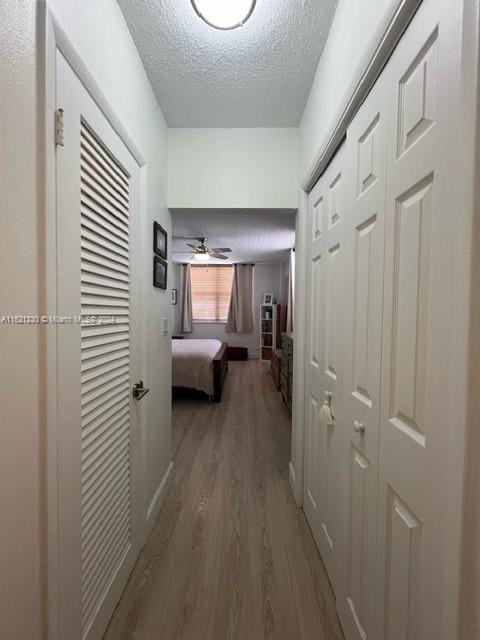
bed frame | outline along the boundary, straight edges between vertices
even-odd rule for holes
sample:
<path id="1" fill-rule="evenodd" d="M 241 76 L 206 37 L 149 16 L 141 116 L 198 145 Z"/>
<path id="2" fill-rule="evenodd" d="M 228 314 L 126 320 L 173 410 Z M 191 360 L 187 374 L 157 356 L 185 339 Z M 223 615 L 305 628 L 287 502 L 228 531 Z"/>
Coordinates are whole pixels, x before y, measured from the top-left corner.
<path id="1" fill-rule="evenodd" d="M 208 396 L 210 401 L 217 403 L 221 402 L 223 389 L 225 378 L 228 372 L 228 343 L 222 343 L 222 345 L 214 358 L 213 358 L 212 363 L 213 381 L 214 387 L 212 396 Z M 192 390 L 184 387 L 178 387 L 174 386 L 173 391 L 178 394 L 188 393 L 192 393 Z M 204 392 L 198 391 L 197 393 L 205 396 Z"/>
<path id="2" fill-rule="evenodd" d="M 213 360 L 213 371 L 214 385 L 213 402 L 217 403 L 221 402 L 224 382 L 226 376 L 228 372 L 228 343 L 222 343 L 222 346 Z"/>

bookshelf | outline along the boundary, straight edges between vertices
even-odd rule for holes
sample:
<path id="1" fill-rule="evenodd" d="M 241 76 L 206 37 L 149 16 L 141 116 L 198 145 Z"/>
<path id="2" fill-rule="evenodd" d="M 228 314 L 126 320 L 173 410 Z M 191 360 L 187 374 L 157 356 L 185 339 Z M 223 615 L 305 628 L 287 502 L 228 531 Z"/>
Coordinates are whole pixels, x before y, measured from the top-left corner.
<path id="1" fill-rule="evenodd" d="M 262 304 L 260 307 L 260 356 L 261 360 L 269 361 L 272 359 L 273 349 L 278 348 L 281 342 L 280 329 L 280 305 L 276 304 Z"/>

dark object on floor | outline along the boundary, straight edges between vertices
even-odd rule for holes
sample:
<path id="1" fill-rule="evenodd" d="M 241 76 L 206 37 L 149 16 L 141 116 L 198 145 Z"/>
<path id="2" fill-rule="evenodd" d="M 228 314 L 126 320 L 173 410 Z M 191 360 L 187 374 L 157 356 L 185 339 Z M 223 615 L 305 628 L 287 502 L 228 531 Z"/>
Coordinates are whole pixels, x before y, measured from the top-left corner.
<path id="1" fill-rule="evenodd" d="M 240 347 L 228 346 L 228 359 L 232 361 L 247 360 L 248 358 L 248 348 L 244 347 Z"/>
<path id="2" fill-rule="evenodd" d="M 183 339 L 186 337 L 183 335 L 172 335 L 172 339 L 176 339 L 181 340 L 179 339 Z"/>

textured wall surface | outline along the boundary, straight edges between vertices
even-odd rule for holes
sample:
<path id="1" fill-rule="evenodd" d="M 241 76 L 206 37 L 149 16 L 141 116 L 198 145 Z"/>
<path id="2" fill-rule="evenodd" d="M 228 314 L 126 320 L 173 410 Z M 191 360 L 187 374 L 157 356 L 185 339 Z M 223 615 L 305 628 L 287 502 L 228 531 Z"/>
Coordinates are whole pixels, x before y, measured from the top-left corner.
<path id="1" fill-rule="evenodd" d="M 0 325 L 0 637 L 13 640 L 39 640 L 42 634 L 40 505 L 41 483 L 40 457 L 42 408 L 40 390 L 42 381 L 39 361 L 41 354 L 41 333 L 38 327 Z M 5 0 L 0 5 L 0 165 L 0 316 L 11 314 L 36 314 L 40 312 L 41 286 L 37 270 L 41 261 L 39 243 L 42 227 L 37 215 L 37 151 L 36 22 L 34 2 Z"/>
<path id="2" fill-rule="evenodd" d="M 199 19 L 188 0 L 119 0 L 119 1 L 170 127 L 283 127 L 298 126 L 338 0 L 258 0 L 254 13 L 244 27 L 231 31 L 220 31 L 212 28 Z"/>

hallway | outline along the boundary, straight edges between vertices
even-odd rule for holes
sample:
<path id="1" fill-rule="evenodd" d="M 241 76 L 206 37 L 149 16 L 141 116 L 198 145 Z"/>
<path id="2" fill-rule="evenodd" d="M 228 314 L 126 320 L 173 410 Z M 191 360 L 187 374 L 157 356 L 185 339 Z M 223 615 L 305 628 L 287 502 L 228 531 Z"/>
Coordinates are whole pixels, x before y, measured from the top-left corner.
<path id="1" fill-rule="evenodd" d="M 106 640 L 149 640 L 181 638 L 191 640 L 223 640 L 227 638 L 242 640 L 285 639 L 340 640 L 342 636 L 336 617 L 333 598 L 323 566 L 302 511 L 295 506 L 288 483 L 288 463 L 290 458 L 289 415 L 261 361 L 231 362 L 222 404 L 209 404 L 203 400 L 184 398 L 175 400 L 173 409 L 174 469 L 169 492 L 151 537 L 139 560 L 105 636 Z"/>

